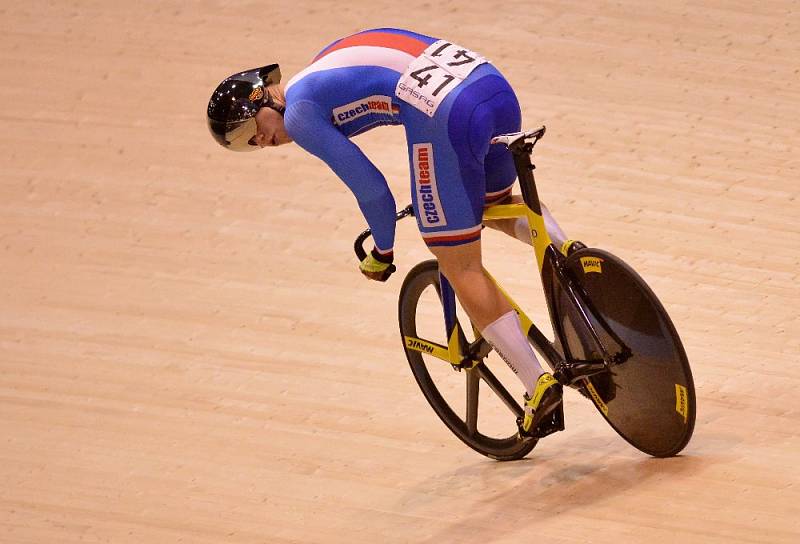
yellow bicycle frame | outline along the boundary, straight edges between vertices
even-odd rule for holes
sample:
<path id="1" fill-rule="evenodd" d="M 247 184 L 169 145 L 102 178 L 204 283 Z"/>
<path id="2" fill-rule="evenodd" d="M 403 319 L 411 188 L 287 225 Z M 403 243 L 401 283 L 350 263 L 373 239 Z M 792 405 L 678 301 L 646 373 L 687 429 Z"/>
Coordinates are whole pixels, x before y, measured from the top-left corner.
<path id="1" fill-rule="evenodd" d="M 546 128 L 542 127 L 536 131 L 504 135 L 494 139 L 491 143 L 504 143 L 512 153 L 522 195 L 522 202 L 493 205 L 484 210 L 483 222 L 523 218 L 527 220 L 532 245 L 536 258 L 540 275 L 544 281 L 544 267 L 549 258 L 547 252 L 552 244 L 546 226 L 533 175 L 534 166 L 531 160 L 534 145 L 544 134 Z M 478 363 L 470 355 L 465 357 L 467 342 L 456 318 L 455 295 L 445 277 L 440 275 L 440 295 L 444 313 L 448 342 L 445 346 L 418 338 L 408 336 L 404 337 L 406 348 L 435 356 L 459 368 L 470 368 Z M 523 331 L 527 336 L 532 337 L 537 346 L 551 353 L 545 355 L 548 360 L 554 363 L 558 355 L 552 351 L 552 346 L 518 305 L 487 271 L 487 274 L 519 316 Z M 561 254 L 566 255 L 574 240 L 566 240 L 560 249 Z M 479 331 L 475 330 L 476 342 L 481 341 Z"/>
<path id="2" fill-rule="evenodd" d="M 540 274 L 543 268 L 546 250 L 551 244 L 551 240 L 547 232 L 543 215 L 535 211 L 524 202 L 507 204 L 497 204 L 484 210 L 483 222 L 506 219 L 527 218 L 531 237 L 531 244 L 535 253 Z M 409 336 L 404 337 L 405 346 L 408 349 L 431 355 L 460 368 L 471 368 L 476 362 L 463 357 L 463 334 L 456 322 L 455 326 L 448 326 L 449 336 L 447 346 Z M 490 273 L 486 273 L 519 316 L 523 331 L 527 334 L 533 326 L 533 322 Z M 573 240 L 567 240 L 560 250 L 565 253 Z M 476 340 L 480 337 L 479 331 L 474 330 Z"/>

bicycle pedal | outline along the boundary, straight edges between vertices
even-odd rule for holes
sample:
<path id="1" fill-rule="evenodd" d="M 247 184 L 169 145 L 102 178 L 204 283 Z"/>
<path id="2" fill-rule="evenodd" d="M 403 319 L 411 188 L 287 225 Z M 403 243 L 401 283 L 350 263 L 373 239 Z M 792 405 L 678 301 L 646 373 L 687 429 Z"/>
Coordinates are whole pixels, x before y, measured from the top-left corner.
<path id="1" fill-rule="evenodd" d="M 539 425 L 531 431 L 526 433 L 522 429 L 522 419 L 518 418 L 517 422 L 520 436 L 529 437 L 538 439 L 543 438 L 551 434 L 565 430 L 564 419 L 563 403 L 562 403 L 548 415 L 546 419 L 539 423 Z"/>
<path id="2" fill-rule="evenodd" d="M 564 420 L 563 403 L 562 403 L 543 421 L 533 430 L 532 435 L 536 438 L 540 439 L 557 432 L 565 430 Z"/>
<path id="3" fill-rule="evenodd" d="M 455 364 L 451 363 L 451 367 L 452 367 L 454 371 L 460 372 L 463 370 L 471 370 L 475 368 L 481 361 L 469 358 L 465 358 L 459 363 Z"/>

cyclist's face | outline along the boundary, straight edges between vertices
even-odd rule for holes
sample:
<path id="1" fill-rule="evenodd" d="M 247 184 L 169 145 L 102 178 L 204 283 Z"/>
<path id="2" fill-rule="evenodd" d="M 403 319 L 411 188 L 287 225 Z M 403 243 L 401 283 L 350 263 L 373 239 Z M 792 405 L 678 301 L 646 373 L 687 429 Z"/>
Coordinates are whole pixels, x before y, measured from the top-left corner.
<path id="1" fill-rule="evenodd" d="M 293 141 L 286 132 L 283 117 L 280 113 L 268 107 L 262 107 L 257 113 L 255 117 L 257 126 L 257 132 L 254 137 L 256 146 L 264 147 L 281 145 Z"/>

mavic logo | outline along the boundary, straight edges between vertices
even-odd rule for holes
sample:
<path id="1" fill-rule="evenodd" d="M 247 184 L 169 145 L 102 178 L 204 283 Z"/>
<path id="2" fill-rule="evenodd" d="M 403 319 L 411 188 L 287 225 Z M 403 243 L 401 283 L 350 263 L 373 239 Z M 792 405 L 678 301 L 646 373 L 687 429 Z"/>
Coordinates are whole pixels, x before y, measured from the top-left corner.
<path id="1" fill-rule="evenodd" d="M 587 381 L 586 387 L 590 394 L 596 406 L 602 411 L 604 415 L 608 416 L 608 407 L 602 399 L 591 382 Z"/>
<path id="2" fill-rule="evenodd" d="M 427 353 L 433 353 L 434 347 L 428 344 L 416 339 L 411 338 L 407 338 L 407 344 L 406 344 L 408 348 L 413 349 L 417 351 L 423 351 Z"/>
<path id="3" fill-rule="evenodd" d="M 675 384 L 676 392 L 676 410 L 683 418 L 685 424 L 688 419 L 688 392 L 687 388 L 679 384 Z"/>
<path id="4" fill-rule="evenodd" d="M 581 257 L 580 261 L 583 267 L 584 273 L 602 273 L 602 267 L 603 259 L 596 257 Z"/>

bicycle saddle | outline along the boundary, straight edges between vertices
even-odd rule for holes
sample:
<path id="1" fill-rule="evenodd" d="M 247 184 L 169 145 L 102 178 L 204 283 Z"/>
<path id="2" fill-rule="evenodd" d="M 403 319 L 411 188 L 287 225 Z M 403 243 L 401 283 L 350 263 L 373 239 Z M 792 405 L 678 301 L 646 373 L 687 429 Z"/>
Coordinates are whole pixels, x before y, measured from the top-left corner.
<path id="1" fill-rule="evenodd" d="M 501 143 L 510 148 L 513 145 L 521 140 L 527 140 L 533 138 L 536 140 L 540 139 L 544 134 L 546 130 L 546 126 L 542 126 L 534 131 L 523 131 L 505 134 L 494 137 L 490 140 L 491 145 Z"/>

